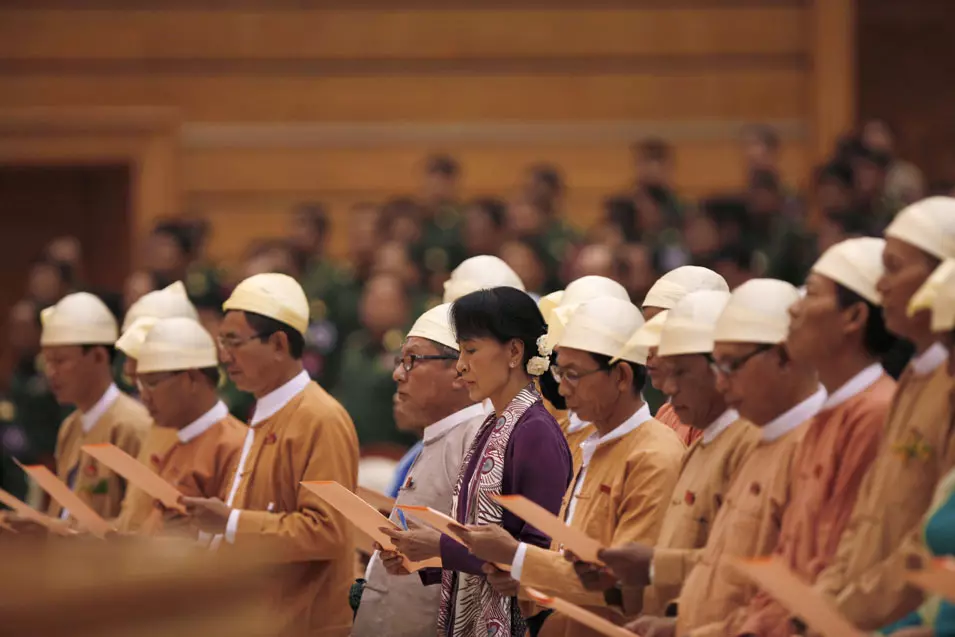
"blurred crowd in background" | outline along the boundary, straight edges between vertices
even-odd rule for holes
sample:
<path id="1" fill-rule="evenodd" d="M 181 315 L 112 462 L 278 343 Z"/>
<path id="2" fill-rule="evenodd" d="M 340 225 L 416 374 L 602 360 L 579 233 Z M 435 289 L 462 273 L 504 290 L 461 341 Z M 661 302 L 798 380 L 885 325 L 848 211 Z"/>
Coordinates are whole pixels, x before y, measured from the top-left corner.
<path id="1" fill-rule="evenodd" d="M 355 204 L 347 218 L 347 257 L 336 261 L 326 254 L 331 222 L 321 202 L 304 202 L 290 215 L 284 238 L 257 241 L 248 246 L 238 267 L 224 269 L 207 258 L 208 226 L 198 217 L 164 220 L 151 231 L 141 260 L 143 268 L 130 274 L 123 290 L 90 290 L 105 299 L 119 318 L 140 295 L 182 280 L 206 327 L 215 335 L 222 304 L 235 282 L 260 272 L 284 272 L 300 280 L 311 301 L 311 323 L 307 337 L 306 370 L 341 401 L 355 421 L 363 454 L 397 458 L 416 440 L 395 428 L 392 413 L 394 359 L 406 331 L 421 312 L 440 302 L 444 282 L 460 261 L 478 254 L 497 254 L 515 270 L 535 297 L 562 288 L 570 281 L 584 275 L 608 276 L 622 283 L 638 306 L 655 280 L 667 270 L 686 264 L 705 265 L 721 274 L 732 288 L 753 277 L 770 276 L 801 285 L 809 267 L 824 248 L 851 236 L 878 235 L 902 206 L 932 193 L 955 195 L 951 184 L 925 184 L 919 168 L 894 155 L 892 130 L 882 121 L 870 121 L 856 134 L 846 136 L 800 188 L 782 179 L 779 169 L 780 141 L 773 129 L 753 124 L 741 133 L 740 158 L 746 165 L 746 186 L 741 192 L 717 193 L 697 201 L 686 196 L 672 183 L 673 164 L 679 160 L 664 139 L 648 139 L 632 144 L 634 176 L 629 190 L 607 194 L 598 223 L 581 228 L 563 202 L 568 188 L 559 166 L 544 162 L 526 167 L 517 196 L 461 199 L 460 182 L 467 168 L 450 155 L 434 155 L 425 160 L 420 194 Z M 84 289 L 83 246 L 72 236 L 54 239 L 27 272 L 26 297 L 13 307 L 7 322 L 7 339 L 16 363 L 0 398 L 0 445 L 4 467 L 11 467 L 14 456 L 23 461 L 51 464 L 58 428 L 66 414 L 49 391 L 39 360 L 40 311 L 70 292 Z M 220 391 L 233 413 L 243 420 L 249 415 L 253 400 L 224 381 Z M 6 470 L 0 476 L 0 485 L 16 493 L 10 477 L 20 472 Z M 117 381 L 126 391 L 135 392 L 122 376 L 122 360 L 116 360 Z"/>

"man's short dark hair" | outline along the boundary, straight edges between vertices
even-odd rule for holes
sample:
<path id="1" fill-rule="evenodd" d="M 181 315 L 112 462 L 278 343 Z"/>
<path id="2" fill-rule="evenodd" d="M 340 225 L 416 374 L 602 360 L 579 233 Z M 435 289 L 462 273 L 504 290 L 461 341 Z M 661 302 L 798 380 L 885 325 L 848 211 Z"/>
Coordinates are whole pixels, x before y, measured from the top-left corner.
<path id="1" fill-rule="evenodd" d="M 165 221 L 157 224 L 153 231 L 153 235 L 164 235 L 170 237 L 177 245 L 184 255 L 191 256 L 194 250 L 193 241 L 193 234 L 184 224 L 173 221 Z"/>
<path id="2" fill-rule="evenodd" d="M 426 172 L 429 174 L 437 174 L 449 178 L 453 178 L 458 176 L 460 172 L 460 167 L 457 161 L 449 155 L 443 154 L 439 154 L 430 156 L 426 163 Z"/>
<path id="3" fill-rule="evenodd" d="M 530 170 L 534 179 L 542 183 L 550 190 L 552 194 L 557 195 L 562 192 L 564 185 L 562 177 L 558 168 L 554 165 L 541 163 L 531 166 Z"/>
<path id="4" fill-rule="evenodd" d="M 304 220 L 322 237 L 326 236 L 329 230 L 330 223 L 327 210 L 324 204 L 319 202 L 308 202 L 302 204 L 295 209 L 295 215 Z"/>
<path id="5" fill-rule="evenodd" d="M 289 345 L 289 351 L 291 356 L 297 360 L 301 359 L 304 352 L 304 348 L 305 344 L 303 335 L 296 329 L 275 319 L 259 314 L 251 312 L 244 312 L 248 324 L 263 342 L 277 332 L 281 332 L 286 335 Z"/>
<path id="6" fill-rule="evenodd" d="M 80 346 L 82 351 L 85 354 L 96 348 L 102 348 L 106 350 L 109 362 L 112 364 L 116 360 L 117 350 L 113 345 L 99 344 L 85 344 Z"/>
<path id="7" fill-rule="evenodd" d="M 471 205 L 482 211 L 487 215 L 495 229 L 502 230 L 506 226 L 507 220 L 507 208 L 505 203 L 499 199 L 490 197 L 483 197 L 474 200 Z"/>
<path id="8" fill-rule="evenodd" d="M 837 182 L 841 186 L 847 189 L 851 189 L 853 185 L 853 175 L 851 165 L 845 161 L 834 160 L 817 168 L 814 176 L 814 180 L 817 185 L 827 181 Z"/>
<path id="9" fill-rule="evenodd" d="M 654 137 L 645 139 L 635 144 L 633 148 L 634 152 L 644 159 L 649 161 L 668 162 L 672 156 L 672 148 L 669 143 L 662 139 Z"/>
<path id="10" fill-rule="evenodd" d="M 629 365 L 633 372 L 632 389 L 635 395 L 640 395 L 645 386 L 648 374 L 646 367 L 642 365 L 628 361 L 623 360 L 619 360 L 611 364 L 611 357 L 609 356 L 589 352 L 590 356 L 595 360 L 601 369 L 611 370 L 614 366 L 621 365 Z"/>
<path id="11" fill-rule="evenodd" d="M 759 169 L 751 172 L 749 179 L 749 188 L 756 189 L 766 190 L 773 193 L 780 193 L 782 189 L 779 177 L 774 171 Z"/>

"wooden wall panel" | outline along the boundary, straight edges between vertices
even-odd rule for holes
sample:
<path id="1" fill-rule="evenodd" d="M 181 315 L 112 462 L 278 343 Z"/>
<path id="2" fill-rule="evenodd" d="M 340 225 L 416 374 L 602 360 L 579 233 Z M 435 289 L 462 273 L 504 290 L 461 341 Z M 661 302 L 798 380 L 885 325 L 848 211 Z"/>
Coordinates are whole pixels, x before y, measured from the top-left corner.
<path id="1" fill-rule="evenodd" d="M 277 193 L 299 191 L 321 192 L 340 189 L 376 193 L 412 192 L 418 183 L 422 161 L 429 149 L 425 147 L 371 149 L 324 148 L 300 149 L 216 149 L 188 151 L 183 157 L 181 177 L 185 190 L 196 193 L 245 192 Z M 532 163 L 546 161 L 562 168 L 569 189 L 609 189 L 623 185 L 632 179 L 632 160 L 626 143 L 609 146 L 590 146 L 532 145 L 512 147 L 474 147 L 447 145 L 441 148 L 458 158 L 464 169 L 463 184 L 469 189 L 483 191 L 512 188 L 518 185 L 524 169 Z M 676 145 L 675 181 L 682 186 L 700 191 L 738 186 L 742 184 L 744 173 L 739 147 L 734 139 L 717 142 L 684 142 Z M 782 165 L 787 178 L 799 180 L 807 167 L 803 143 L 789 143 L 783 148 Z"/>
<path id="2" fill-rule="evenodd" d="M 303 76 L 145 75 L 86 76 L 0 75 L 0 107 L 43 106 L 174 106 L 180 108 L 186 121 L 461 121 L 528 120 L 532 121 L 626 119 L 764 119 L 802 117 L 806 104 L 806 74 L 799 70 L 724 71 L 660 74 L 451 75 L 392 75 L 356 77 Z"/>
<path id="3" fill-rule="evenodd" d="M 802 7 L 769 7 L 628 10 L 517 10 L 250 11 L 14 11 L 6 12 L 0 20 L 0 58 L 19 60 L 60 60 L 72 63 L 82 60 L 224 60 L 240 67 L 243 61 L 266 59 L 308 60 L 421 59 L 455 59 L 529 57 L 708 55 L 731 54 L 796 54 L 806 52 L 806 16 Z"/>

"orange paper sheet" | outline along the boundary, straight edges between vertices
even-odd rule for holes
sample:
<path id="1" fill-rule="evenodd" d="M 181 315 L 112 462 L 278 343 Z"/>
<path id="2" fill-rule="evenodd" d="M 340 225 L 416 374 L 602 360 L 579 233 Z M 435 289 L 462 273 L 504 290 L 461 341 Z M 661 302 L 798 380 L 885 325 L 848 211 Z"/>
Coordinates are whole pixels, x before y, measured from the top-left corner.
<path id="1" fill-rule="evenodd" d="M 395 499 L 388 496 L 375 490 L 362 487 L 358 487 L 357 491 L 357 495 L 366 502 L 381 511 L 386 511 L 390 513 L 393 509 L 395 505 Z"/>
<path id="2" fill-rule="evenodd" d="M 348 519 L 350 523 L 387 550 L 395 550 L 390 538 L 379 530 L 383 527 L 401 529 L 396 524 L 384 516 L 374 507 L 363 500 L 339 483 L 332 481 L 315 481 L 299 483 L 304 487 L 319 496 Z M 440 568 L 441 564 L 440 557 L 430 560 L 419 562 L 405 561 L 405 567 L 411 572 L 430 567 Z"/>
<path id="3" fill-rule="evenodd" d="M 64 508 L 68 510 L 70 515 L 78 522 L 80 526 L 95 536 L 104 539 L 108 533 L 115 532 L 114 528 L 98 514 L 65 484 L 43 465 L 23 465 L 18 463 L 21 468 L 45 491 Z"/>
<path id="4" fill-rule="evenodd" d="M 774 558 L 762 559 L 752 559 L 730 558 L 732 566 L 737 569 L 780 603 L 786 609 L 816 631 L 825 637 L 865 637 L 865 633 L 858 630 L 835 609 L 831 603 L 811 587 L 796 576 L 784 563 Z"/>
<path id="5" fill-rule="evenodd" d="M 466 547 L 467 543 L 463 537 L 457 533 L 456 529 L 462 525 L 446 514 L 428 507 L 408 505 L 398 505 L 397 508 L 417 518 Z M 511 568 L 509 565 L 494 563 L 494 566 L 503 571 L 510 572 Z"/>
<path id="6" fill-rule="evenodd" d="M 955 560 L 949 559 L 935 559 L 929 568 L 911 572 L 906 574 L 906 578 L 909 582 L 926 591 L 940 596 L 955 604 Z"/>
<path id="7" fill-rule="evenodd" d="M 62 535 L 65 535 L 69 533 L 65 527 L 52 518 L 34 509 L 11 494 L 0 488 L 0 502 L 9 507 L 23 518 L 31 521 L 46 528 L 52 532 Z M 15 532 L 13 528 L 4 523 L 3 525 L 7 530 Z M 4 522 L 1 518 L 0 522 Z"/>
<path id="8" fill-rule="evenodd" d="M 160 502 L 164 507 L 186 513 L 185 507 L 179 503 L 181 493 L 160 476 L 121 449 L 110 443 L 83 445 L 81 450 L 111 469 L 124 478 L 131 484 L 137 487 Z"/>
<path id="9" fill-rule="evenodd" d="M 567 525 L 561 519 L 537 504 L 522 496 L 514 495 L 512 496 L 495 496 L 495 500 L 503 507 L 550 537 L 554 541 L 573 553 L 580 559 L 586 562 L 602 564 L 598 557 L 598 552 L 603 548 L 601 544 L 580 530 Z"/>
<path id="10" fill-rule="evenodd" d="M 587 627 L 608 637 L 635 637 L 633 633 L 594 613 L 560 598 L 548 596 L 533 588 L 525 587 L 524 590 L 531 599 L 538 604 L 562 614 Z"/>

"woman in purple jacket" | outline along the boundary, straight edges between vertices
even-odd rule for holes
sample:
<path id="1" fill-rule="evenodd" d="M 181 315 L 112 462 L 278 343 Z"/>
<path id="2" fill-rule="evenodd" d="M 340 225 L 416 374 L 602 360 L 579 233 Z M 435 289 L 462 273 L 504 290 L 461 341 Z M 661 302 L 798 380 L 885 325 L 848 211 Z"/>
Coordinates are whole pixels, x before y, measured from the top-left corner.
<path id="1" fill-rule="evenodd" d="M 555 382 L 549 373 L 550 353 L 542 343 L 547 326 L 534 301 L 525 293 L 506 286 L 474 292 L 455 301 L 450 314 L 461 350 L 457 368 L 473 402 L 490 401 L 494 408 L 478 432 L 463 462 L 453 496 L 452 517 L 462 524 L 499 524 L 519 541 L 549 549 L 550 539 L 495 503 L 494 495 L 522 495 L 557 515 L 572 475 L 572 462 L 566 440 L 554 418 L 546 411 L 533 379 L 539 375 L 541 383 Z M 391 533 L 399 553 L 381 553 L 389 572 L 401 573 L 400 554 L 416 561 L 441 556 L 443 569 L 420 572 L 425 585 L 442 583 L 442 598 L 439 610 L 439 635 L 446 637 L 524 637 L 526 626 L 515 597 L 501 595 L 488 582 L 484 563 L 451 538 L 416 526 L 409 531 Z"/>

